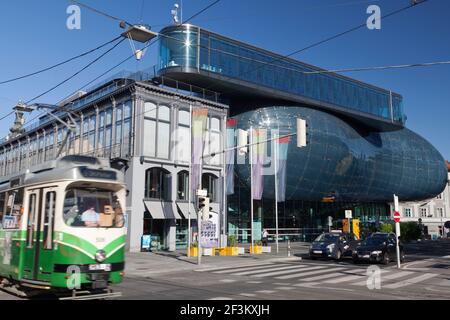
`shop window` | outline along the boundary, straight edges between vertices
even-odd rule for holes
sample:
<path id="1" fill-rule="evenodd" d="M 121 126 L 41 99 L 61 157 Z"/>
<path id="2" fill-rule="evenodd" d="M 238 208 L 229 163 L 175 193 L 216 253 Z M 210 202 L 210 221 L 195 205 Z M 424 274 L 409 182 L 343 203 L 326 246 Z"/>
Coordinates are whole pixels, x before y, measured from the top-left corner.
<path id="1" fill-rule="evenodd" d="M 166 170 L 161 168 L 151 168 L 146 171 L 145 188 L 145 196 L 146 198 L 163 200 L 168 202 L 170 199 L 170 181 L 171 177 L 170 172 Z"/>
<path id="2" fill-rule="evenodd" d="M 210 173 L 204 173 L 202 177 L 202 189 L 207 190 L 207 197 L 209 197 L 211 202 L 217 202 L 217 196 L 218 178 L 214 175 Z"/>
<path id="3" fill-rule="evenodd" d="M 177 199 L 179 200 L 188 201 L 189 191 L 189 175 L 188 171 L 182 171 L 178 173 L 177 178 Z"/>

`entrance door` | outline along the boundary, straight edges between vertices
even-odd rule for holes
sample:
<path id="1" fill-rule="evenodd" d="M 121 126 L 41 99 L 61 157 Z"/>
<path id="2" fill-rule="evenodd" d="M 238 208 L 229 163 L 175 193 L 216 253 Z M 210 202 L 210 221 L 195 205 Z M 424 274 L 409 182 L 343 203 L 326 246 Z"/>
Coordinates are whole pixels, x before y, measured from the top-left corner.
<path id="1" fill-rule="evenodd" d="M 37 190 L 33 190 L 28 194 L 29 200 L 27 227 L 27 235 L 25 257 L 24 277 L 29 279 L 43 281 L 50 281 L 53 267 L 53 240 L 56 200 L 56 188 L 44 188 Z"/>

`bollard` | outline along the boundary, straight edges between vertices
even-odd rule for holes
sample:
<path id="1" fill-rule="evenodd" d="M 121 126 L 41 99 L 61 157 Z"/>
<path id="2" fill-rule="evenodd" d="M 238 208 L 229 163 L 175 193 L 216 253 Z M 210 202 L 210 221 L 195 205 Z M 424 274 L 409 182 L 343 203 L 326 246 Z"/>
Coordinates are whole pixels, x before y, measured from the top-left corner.
<path id="1" fill-rule="evenodd" d="M 288 252 L 287 250 L 287 256 L 290 257 L 291 256 L 290 247 L 290 241 L 288 238 L 287 245 L 288 246 L 287 248 Z"/>

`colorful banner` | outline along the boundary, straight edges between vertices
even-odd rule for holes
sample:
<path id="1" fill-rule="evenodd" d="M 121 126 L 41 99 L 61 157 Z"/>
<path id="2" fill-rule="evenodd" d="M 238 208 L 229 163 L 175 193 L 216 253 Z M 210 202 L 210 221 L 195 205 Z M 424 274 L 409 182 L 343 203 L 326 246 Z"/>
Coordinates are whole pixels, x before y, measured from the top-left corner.
<path id="1" fill-rule="evenodd" d="M 263 192 L 263 184 L 264 180 L 263 169 L 265 153 L 266 142 L 262 142 L 267 140 L 267 129 L 254 129 L 252 133 L 253 136 L 252 141 L 253 144 L 257 144 L 251 146 L 252 158 L 253 165 L 252 166 L 252 198 L 257 200 L 261 200 Z"/>
<path id="2" fill-rule="evenodd" d="M 230 195 L 234 193 L 234 172 L 235 148 L 226 152 L 226 195 Z M 226 144 L 226 148 L 229 149 L 234 148 L 236 144 L 235 141 L 235 131 L 237 120 L 235 119 L 227 119 L 227 126 L 226 135 L 227 139 Z"/>
<path id="3" fill-rule="evenodd" d="M 284 202 L 286 194 L 286 172 L 287 158 L 289 142 L 289 137 L 282 137 L 276 140 L 277 144 L 277 160 L 276 158 L 277 164 L 277 190 L 278 195 L 276 200 L 279 202 Z"/>
<path id="4" fill-rule="evenodd" d="M 192 181 L 191 186 L 192 188 L 191 193 L 195 198 L 197 191 L 201 186 L 202 172 L 204 143 L 205 139 L 204 135 L 206 130 L 206 126 L 208 117 L 208 108 L 195 108 L 192 112 L 192 143 L 191 166 L 191 177 Z"/>

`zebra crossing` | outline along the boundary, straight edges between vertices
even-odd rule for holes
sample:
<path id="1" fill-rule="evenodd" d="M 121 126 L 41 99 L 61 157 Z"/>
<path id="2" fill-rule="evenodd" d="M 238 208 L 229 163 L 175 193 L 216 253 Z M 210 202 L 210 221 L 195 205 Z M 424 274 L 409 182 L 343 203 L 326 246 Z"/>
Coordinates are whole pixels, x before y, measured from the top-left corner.
<path id="1" fill-rule="evenodd" d="M 324 264 L 300 263 L 295 264 L 289 263 L 283 263 L 269 262 L 264 264 L 217 268 L 197 270 L 199 272 L 207 272 L 223 276 L 244 277 L 248 278 L 249 283 L 253 280 L 280 280 L 289 281 L 290 285 L 297 288 L 310 285 L 340 285 L 359 287 L 367 286 L 371 280 L 372 273 L 368 273 L 367 268 L 358 267 L 354 267 L 350 265 L 334 264 Z M 415 284 L 428 281 L 439 275 L 434 273 L 426 273 L 385 268 L 379 270 L 381 289 L 400 289 Z"/>

